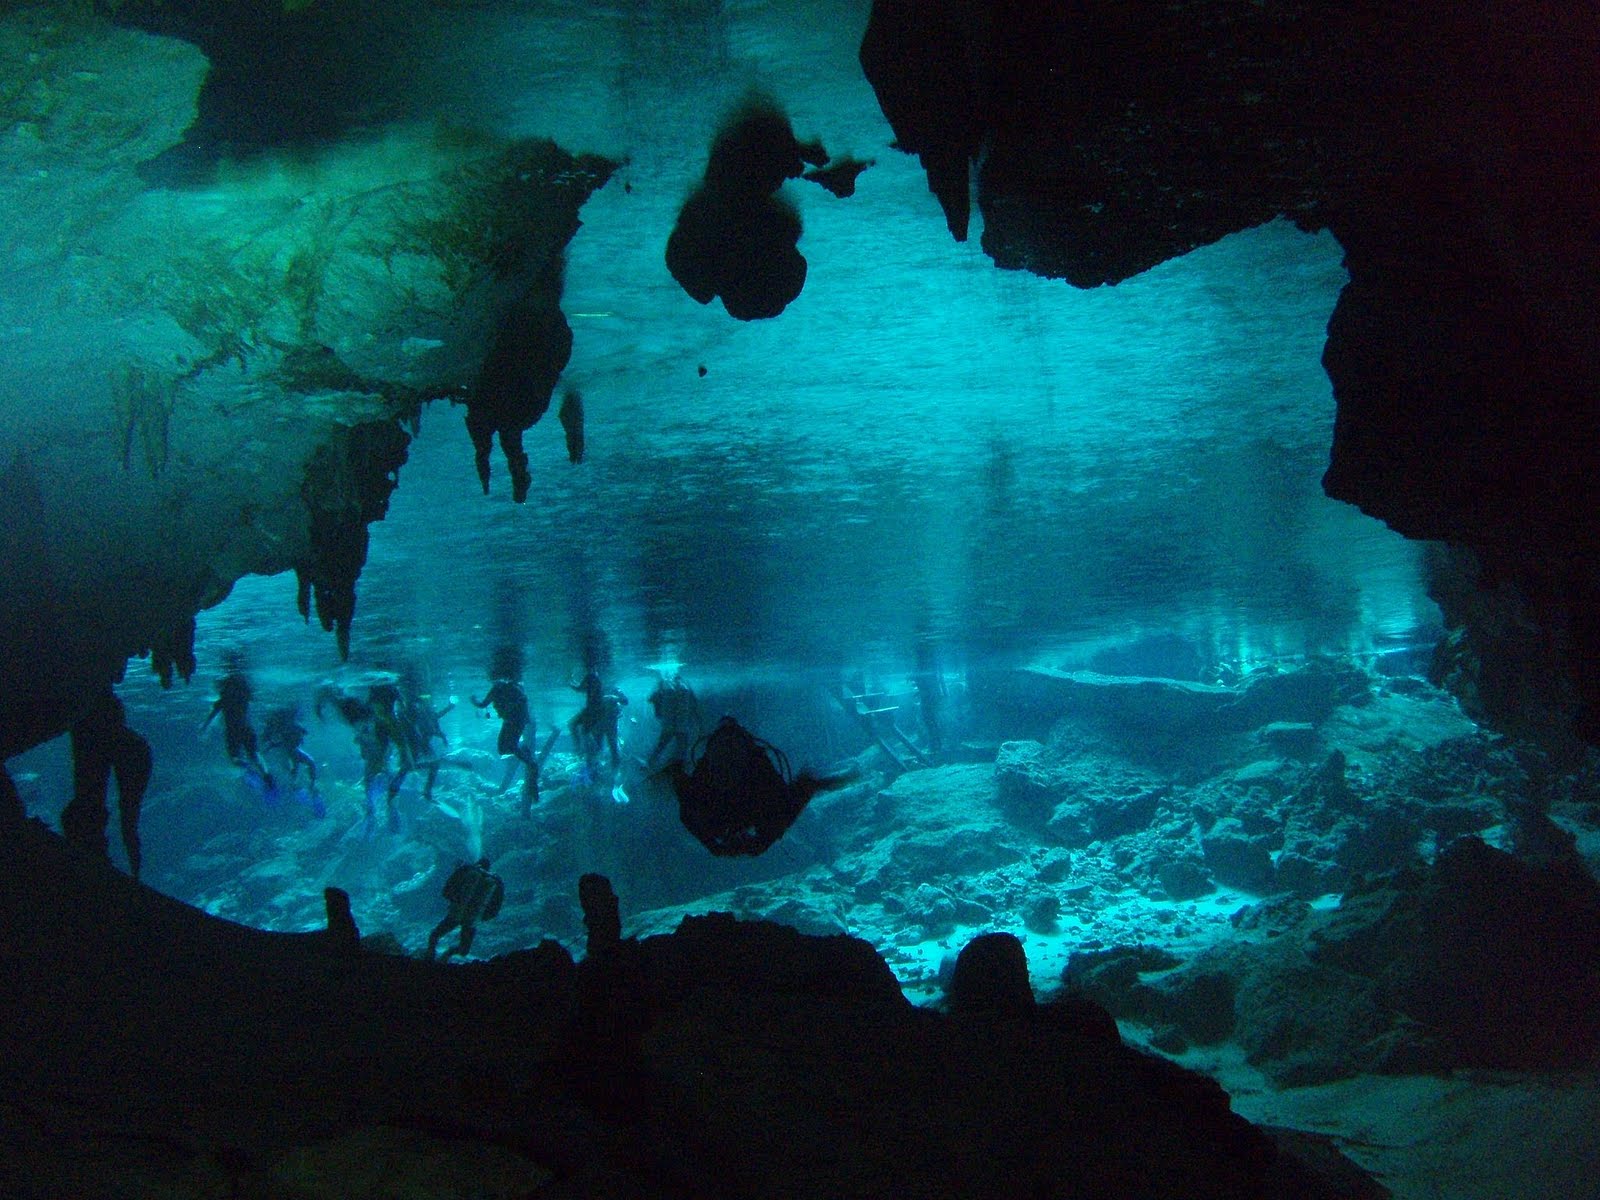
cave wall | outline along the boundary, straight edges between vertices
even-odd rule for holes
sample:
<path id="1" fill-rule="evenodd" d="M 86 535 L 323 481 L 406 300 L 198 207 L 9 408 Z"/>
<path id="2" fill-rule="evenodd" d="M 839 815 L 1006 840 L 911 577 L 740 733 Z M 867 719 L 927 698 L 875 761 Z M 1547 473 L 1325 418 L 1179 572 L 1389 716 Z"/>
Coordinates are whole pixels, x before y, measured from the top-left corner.
<path id="1" fill-rule="evenodd" d="M 1135 7 L 1098 0 L 1043 6 L 988 0 L 878 0 L 860 58 L 902 149 L 920 156 L 954 235 L 966 237 L 974 202 L 995 263 L 1094 287 L 1279 215 L 1339 237 L 1351 278 L 1330 324 L 1325 361 L 1339 407 L 1325 488 L 1412 537 L 1441 540 L 1470 554 L 1473 601 L 1443 606 L 1461 636 L 1446 673 L 1474 689 L 1486 717 L 1509 722 L 1540 694 L 1552 699 L 1535 724 L 1596 734 L 1600 561 L 1595 532 L 1596 220 L 1600 16 L 1574 6 L 1357 5 L 1227 2 Z M 556 261 L 584 200 L 612 165 L 539 144 L 459 137 L 397 143 L 287 122 L 294 157 L 261 156 L 200 186 L 151 182 L 150 165 L 202 134 L 202 168 L 229 144 L 226 96 L 202 91 L 209 61 L 194 43 L 114 26 L 81 4 L 5 5 L 0 28 L 9 74 L 0 96 L 0 195 L 11 284 L 0 299 L 0 549 L 10 567 L 0 588 L 0 752 L 10 754 L 63 729 L 83 694 L 118 677 L 128 656 L 152 653 L 159 668 L 183 673 L 194 612 L 221 599 L 240 574 L 298 569 L 336 633 L 347 629 L 362 534 L 334 514 L 380 514 L 404 451 L 402 424 L 430 397 L 465 395 L 501 315 Z M 128 5 L 206 43 L 193 5 Z M 1531 628 L 1539 646 L 1494 635 L 1509 623 Z M 263 4 L 251 18 L 316 23 Z"/>
<path id="2" fill-rule="evenodd" d="M 193 669 L 194 614 L 222 600 L 241 575 L 297 571 L 304 607 L 346 645 L 369 523 L 383 515 L 423 404 L 435 399 L 468 400 L 501 315 L 536 291 L 550 309 L 559 305 L 559 263 L 584 200 L 610 176 L 610 160 L 570 154 L 553 144 L 411 125 L 248 159 L 213 161 L 203 178 L 176 183 L 148 180 L 149 166 L 186 141 L 207 76 L 207 59 L 189 42 L 117 27 L 76 4 L 41 4 L 0 16 L 8 79 L 0 94 L 0 195 L 9 215 L 0 235 L 11 269 L 0 297 L 0 547 L 0 758 L 61 733 L 90 696 L 122 677 L 128 659 L 148 654 L 165 680 Z"/>
<path id="3" fill-rule="evenodd" d="M 1479 689 L 1485 717 L 1600 736 L 1600 544 L 1596 544 L 1596 391 L 1600 378 L 1600 241 L 1596 235 L 1600 204 L 1600 14 L 1587 6 L 1385 3 L 1339 6 L 1238 0 L 1153 6 L 1089 0 L 1045 6 L 997 0 L 876 0 L 860 57 L 901 149 L 919 155 L 954 236 L 965 238 L 974 201 L 983 218 L 982 246 L 998 264 L 1091 286 L 1118 282 L 1161 261 L 1279 215 L 1339 238 L 1350 278 L 1331 319 L 1324 359 L 1338 407 L 1325 490 L 1414 538 L 1444 541 L 1469 552 L 1485 585 L 1474 602 L 1444 608 L 1465 643 L 1454 674 L 1522 682 Z M 1519 661 L 1495 628 L 1531 620 L 1541 653 Z M 1553 705 L 1530 721 L 1519 710 L 1543 694 Z M 1554 670 L 1564 682 L 1543 688 L 1529 675 Z"/>

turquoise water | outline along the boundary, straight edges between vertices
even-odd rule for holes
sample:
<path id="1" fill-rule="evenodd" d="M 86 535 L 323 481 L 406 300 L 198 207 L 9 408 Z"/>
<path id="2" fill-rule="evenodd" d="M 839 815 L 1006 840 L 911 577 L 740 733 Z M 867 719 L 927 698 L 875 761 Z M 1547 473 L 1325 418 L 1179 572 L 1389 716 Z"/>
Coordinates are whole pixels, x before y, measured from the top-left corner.
<path id="1" fill-rule="evenodd" d="M 462 702 L 445 724 L 456 744 L 487 752 L 495 728 L 468 711 L 500 647 L 519 649 L 539 724 L 563 723 L 575 704 L 568 686 L 593 659 L 641 704 L 655 666 L 678 663 L 702 689 L 832 683 L 847 675 L 903 687 L 924 639 L 955 686 L 971 670 L 1021 664 L 1082 665 L 1102 646 L 1177 633 L 1213 662 L 1246 666 L 1322 653 L 1355 656 L 1428 639 L 1438 618 L 1419 585 L 1416 547 L 1320 492 L 1335 407 L 1319 360 L 1327 318 L 1345 278 L 1335 240 L 1278 223 L 1241 233 L 1113 287 L 1090 291 L 994 268 L 973 242 L 954 245 L 916 163 L 898 153 L 854 58 L 867 6 L 683 5 L 651 7 L 550 4 L 454 13 L 404 106 L 407 117 L 465 120 L 625 160 L 587 206 L 567 257 L 565 308 L 576 340 L 564 381 L 586 398 L 588 460 L 571 466 L 553 416 L 527 435 L 535 478 L 527 505 L 513 505 L 500 463 L 490 497 L 480 494 L 459 409 L 431 406 L 361 577 L 349 664 L 340 664 L 331 636 L 299 620 L 291 577 L 246 578 L 200 620 L 195 681 L 163 692 L 137 662 L 121 692 L 159 753 L 153 799 L 192 782 L 197 763 L 227 779 L 220 748 L 196 737 L 227 655 L 240 654 L 257 687 L 257 716 L 291 701 L 308 709 L 315 686 L 415 667 L 436 694 Z M 785 187 L 804 220 L 807 287 L 779 318 L 745 324 L 687 297 L 664 269 L 664 242 L 723 112 L 754 85 L 787 107 L 800 138 L 820 137 L 831 152 L 876 160 L 846 200 L 799 181 Z M 358 773 L 347 730 L 316 726 L 309 744 L 335 778 Z M 60 787 L 34 783 L 36 801 Z"/>
<path id="2" fill-rule="evenodd" d="M 779 319 L 745 326 L 663 289 L 651 305 L 619 292 L 613 309 L 636 308 L 627 320 L 579 295 L 570 304 L 578 342 L 568 377 L 587 397 L 589 458 L 569 466 L 553 419 L 529 433 L 536 479 L 527 505 L 511 505 L 502 474 L 488 499 L 478 493 L 459 410 L 429 410 L 361 582 L 351 662 L 390 669 L 409 656 L 472 678 L 502 641 L 524 648 L 533 687 L 562 684 L 595 645 L 618 672 L 674 660 L 701 671 L 772 673 L 908 668 L 918 633 L 933 636 L 951 664 L 1069 660 L 1099 642 L 1176 631 L 1227 661 L 1368 650 L 1410 636 L 1433 615 L 1417 584 L 1415 547 L 1319 491 L 1334 407 L 1316 355 L 1342 275 L 1333 241 L 1277 225 L 1239 235 L 1115 288 L 1090 292 L 992 269 L 962 246 L 940 272 L 891 274 L 868 256 L 820 251 L 806 294 Z M 331 641 L 298 625 L 287 580 L 246 582 L 202 623 L 201 652 L 240 647 L 262 670 L 289 663 L 309 675 L 333 666 Z M 573 249 L 571 275 L 580 280 L 591 229 L 601 242 L 602 214 L 591 214 Z"/>

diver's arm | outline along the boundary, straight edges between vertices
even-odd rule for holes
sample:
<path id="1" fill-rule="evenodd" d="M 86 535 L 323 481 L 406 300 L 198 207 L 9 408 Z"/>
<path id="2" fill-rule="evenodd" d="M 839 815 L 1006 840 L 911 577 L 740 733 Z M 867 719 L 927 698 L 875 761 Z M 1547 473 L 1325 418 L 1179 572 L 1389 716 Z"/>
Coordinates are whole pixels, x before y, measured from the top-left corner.
<path id="1" fill-rule="evenodd" d="M 223 707 L 223 699 L 218 697 L 208 715 L 200 727 L 200 731 L 204 731 Z"/>

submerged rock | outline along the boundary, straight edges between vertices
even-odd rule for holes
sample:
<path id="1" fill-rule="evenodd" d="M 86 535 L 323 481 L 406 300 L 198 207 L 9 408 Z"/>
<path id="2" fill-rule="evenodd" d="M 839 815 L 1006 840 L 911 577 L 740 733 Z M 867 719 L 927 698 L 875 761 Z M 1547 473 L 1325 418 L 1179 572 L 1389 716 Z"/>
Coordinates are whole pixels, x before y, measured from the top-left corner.
<path id="1" fill-rule="evenodd" d="M 1023 1182 L 1033 1194 L 1091 1193 L 1103 1200 L 1179 1195 L 1198 1200 L 1290 1200 L 1273 1181 L 1287 1168 L 1270 1139 L 1230 1111 L 1228 1096 L 1211 1081 L 1121 1045 L 1103 1015 L 1084 1003 L 1033 1007 L 1019 943 L 1002 939 L 978 997 L 1009 999 L 955 1017 L 912 1007 L 872 947 L 852 937 L 815 938 L 722 914 L 687 921 L 671 936 L 617 940 L 579 965 L 558 945 L 457 966 L 334 950 L 322 934 L 272 935 L 215 919 L 140 887 L 31 824 L 0 846 L 0 952 L 22 970 L 0 994 L 11 1050 L 0 1062 L 0 1093 L 29 1096 L 27 1120 L 0 1122 L 0 1188 L 11 1194 L 69 1194 L 93 1200 L 139 1194 L 441 1194 L 522 1195 L 545 1189 L 554 1176 L 604 1194 L 793 1197 L 908 1194 L 1004 1200 Z M 1333 1200 L 1314 1179 L 1300 1184 L 1293 1200 Z M 91 1145 L 97 1172 L 85 1174 L 79 1150 Z"/>
<path id="2" fill-rule="evenodd" d="M 1466 837 L 1445 850 L 1435 865 L 1372 879 L 1330 913 L 1281 896 L 1235 915 L 1234 924 L 1245 937 L 1207 950 L 1186 962 L 1150 948 L 1128 948 L 1071 957 L 1063 982 L 1083 989 L 1119 1017 L 1146 1022 L 1171 1050 L 1232 1038 L 1245 1050 L 1247 1059 L 1281 1087 L 1327 1082 L 1364 1072 L 1437 1070 L 1458 1067 L 1557 1069 L 1588 1061 L 1600 1044 L 1600 884 L 1575 864 L 1531 864 Z"/>
<path id="3" fill-rule="evenodd" d="M 246 574 L 299 569 L 323 617 L 343 642 L 354 610 L 354 579 L 365 557 L 365 525 L 383 505 L 365 471 L 391 477 L 424 402 L 461 396 L 475 380 L 502 312 L 564 251 L 583 203 L 615 165 L 597 156 L 572 156 L 545 139 L 515 140 L 413 127 L 307 149 L 291 164 L 254 159 L 197 187 L 150 187 L 138 171 L 185 134 L 208 64 L 190 44 L 115 28 L 82 6 L 42 5 L 0 15 L 0 42 L 15 67 L 16 135 L 0 139 L 0 199 L 6 201 L 8 262 L 24 273 L 2 303 L 7 340 L 0 418 L 9 455 L 0 465 L 0 491 L 11 503 L 5 544 L 38 565 L 0 582 L 0 605 L 21 618 L 0 631 L 0 749 L 8 756 L 67 727 L 81 699 L 120 678 L 129 657 L 148 652 L 163 681 L 193 671 L 192 618 Z M 383 442 L 382 452 L 351 454 L 347 441 Z"/>
<path id="4" fill-rule="evenodd" d="M 728 313 L 741 321 L 776 317 L 799 295 L 806 279 L 807 261 L 796 247 L 802 229 L 798 211 L 778 191 L 786 179 L 800 177 L 808 163 L 821 168 L 828 158 L 819 144 L 798 142 L 787 117 L 770 98 L 756 95 L 745 102 L 713 141 L 702 183 L 682 206 L 666 246 L 666 263 L 672 275 L 688 295 L 703 305 L 720 296 Z"/>
<path id="5" fill-rule="evenodd" d="M 1027 958 L 1021 942 L 1015 935 L 1004 933 L 987 933 L 974 938 L 963 947 L 957 957 L 947 991 L 950 1012 L 959 1015 L 984 1013 L 1024 1017 L 1033 1011 L 1035 1002 L 1029 979 Z"/>

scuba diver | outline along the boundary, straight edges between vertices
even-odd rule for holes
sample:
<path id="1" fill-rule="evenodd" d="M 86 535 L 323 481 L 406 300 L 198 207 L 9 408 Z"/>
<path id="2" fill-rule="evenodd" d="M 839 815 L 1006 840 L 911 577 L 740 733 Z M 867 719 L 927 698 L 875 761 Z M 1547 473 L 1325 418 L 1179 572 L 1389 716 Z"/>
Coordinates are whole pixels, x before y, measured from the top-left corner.
<path id="1" fill-rule="evenodd" d="M 661 757 L 664 750 L 671 749 L 673 760 L 688 765 L 694 742 L 699 736 L 701 716 L 697 697 L 680 676 L 673 674 L 660 680 L 648 699 L 660 727 L 659 737 L 645 762 L 645 770 L 655 772 L 662 764 Z"/>
<path id="2" fill-rule="evenodd" d="M 783 836 L 815 794 L 844 786 L 855 778 L 854 771 L 821 778 L 806 769 L 791 777 L 787 759 L 779 750 L 750 733 L 734 718 L 726 715 L 698 747 L 700 756 L 688 770 L 681 761 L 671 761 L 665 769 L 678 799 L 682 824 L 714 854 L 720 856 L 756 856 Z"/>
<path id="3" fill-rule="evenodd" d="M 399 703 L 396 715 L 401 756 L 399 768 L 390 780 L 388 791 L 389 802 L 392 810 L 395 797 L 408 773 L 418 769 L 425 770 L 424 797 L 431 802 L 434 784 L 444 759 L 433 752 L 432 742 L 448 743 L 439 720 L 456 706 L 451 702 L 436 711 L 431 707 L 431 697 L 418 691 L 415 678 L 401 681 L 407 685 L 399 689 Z"/>
<path id="4" fill-rule="evenodd" d="M 512 757 L 499 789 L 502 793 L 509 788 L 520 762 L 525 768 L 522 815 L 530 817 L 532 805 L 539 797 L 539 764 L 532 751 L 523 741 L 524 731 L 532 734 L 533 724 L 526 695 L 521 686 L 509 677 L 494 679 L 484 699 L 470 698 L 477 709 L 493 708 L 502 723 L 497 742 L 497 753 Z"/>
<path id="5" fill-rule="evenodd" d="M 317 767 L 315 762 L 302 746 L 308 731 L 299 723 L 297 706 L 289 705 L 272 711 L 262 723 L 261 746 L 263 753 L 278 757 L 287 762 L 290 776 L 297 778 L 299 767 L 307 767 L 309 782 L 312 790 L 316 789 Z"/>
<path id="6" fill-rule="evenodd" d="M 454 955 L 466 955 L 474 938 L 476 921 L 493 919 L 500 912 L 504 897 L 504 882 L 489 870 L 490 858 L 482 857 L 474 864 L 462 864 L 450 875 L 443 889 L 443 896 L 449 905 L 447 914 L 430 933 L 425 956 L 429 961 L 435 957 L 439 940 L 452 929 L 460 929 L 456 944 L 445 951 L 445 960 Z"/>
<path id="7" fill-rule="evenodd" d="M 319 719 L 324 719 L 324 708 L 330 704 L 351 729 L 363 762 L 362 785 L 367 835 L 371 834 L 375 825 L 375 797 L 378 777 L 386 770 L 395 726 L 392 714 L 386 719 L 374 703 L 343 692 L 331 682 L 318 687 L 315 697 L 315 712 Z M 390 796 L 388 806 L 389 827 L 396 831 L 399 826 L 398 813 Z M 369 689 L 369 696 L 384 686 L 380 684 Z"/>
<path id="8" fill-rule="evenodd" d="M 615 775 L 620 756 L 619 741 L 619 727 L 621 708 L 629 703 L 626 696 L 616 689 L 606 689 L 597 672 L 590 669 L 580 684 L 568 686 L 585 696 L 584 707 L 568 722 L 568 729 L 585 765 L 589 778 L 593 778 L 600 750 L 603 744 L 609 749 L 611 774 Z"/>
<path id="9" fill-rule="evenodd" d="M 314 816 L 319 818 L 326 815 L 326 809 L 317 788 L 317 766 L 313 758 L 302 746 L 308 731 L 299 723 L 297 706 L 289 705 L 271 711 L 263 722 L 261 734 L 261 747 L 263 758 L 286 766 L 288 779 L 296 779 L 301 765 L 307 769 L 309 784 L 307 795 Z"/>
<path id="10" fill-rule="evenodd" d="M 204 731 L 218 714 L 222 714 L 226 749 L 230 760 L 236 765 L 256 772 L 269 788 L 273 781 L 259 755 L 256 732 L 250 722 L 248 710 L 252 699 L 252 689 L 235 656 L 229 660 L 227 673 L 217 682 L 218 695 L 200 730 Z"/>
<path id="11" fill-rule="evenodd" d="M 120 830 L 132 877 L 137 881 L 141 868 L 141 848 L 138 832 L 140 809 L 152 773 L 153 757 L 147 740 L 127 726 L 124 706 L 108 686 L 71 726 L 70 736 L 73 766 L 73 796 L 60 815 L 62 832 L 67 841 L 102 857 L 108 853 L 106 830 L 109 820 L 107 794 L 113 773 L 117 784 Z"/>

